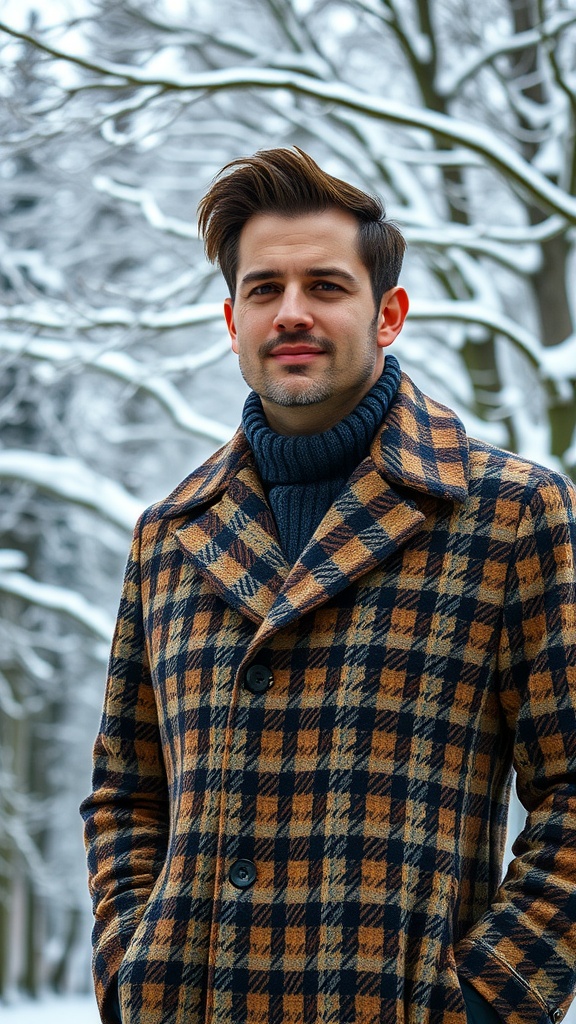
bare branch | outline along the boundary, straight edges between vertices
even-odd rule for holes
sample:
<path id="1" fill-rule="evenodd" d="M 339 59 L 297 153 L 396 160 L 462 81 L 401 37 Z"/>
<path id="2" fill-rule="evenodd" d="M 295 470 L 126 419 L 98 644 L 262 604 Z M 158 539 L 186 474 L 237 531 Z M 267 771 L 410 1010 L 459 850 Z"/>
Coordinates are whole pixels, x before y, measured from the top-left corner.
<path id="1" fill-rule="evenodd" d="M 233 432 L 231 428 L 215 420 L 196 413 L 165 375 L 170 374 L 194 373 L 220 360 L 230 351 L 229 340 L 219 341 L 202 352 L 161 361 L 151 366 L 143 366 L 124 352 L 95 350 L 93 345 L 81 342 L 68 342 L 55 339 L 37 338 L 29 339 L 0 332 L 0 349 L 14 354 L 25 355 L 65 367 L 83 366 L 89 367 L 141 390 L 158 401 L 178 427 L 187 433 L 205 438 L 217 444 L 222 444 L 229 440 Z"/>
<path id="2" fill-rule="evenodd" d="M 218 321 L 222 319 L 222 303 L 202 303 L 158 312 L 144 311 L 139 314 L 120 308 L 74 308 L 62 302 L 40 302 L 23 305 L 0 306 L 0 322 L 7 324 L 17 324 L 34 328 L 68 331 L 83 333 L 99 328 L 145 329 L 155 331 L 169 330 Z"/>
<path id="3" fill-rule="evenodd" d="M 461 250 L 487 257 L 522 274 L 531 274 L 540 266 L 541 258 L 540 251 L 535 245 L 529 248 L 519 248 L 515 245 L 506 245 L 496 241 L 489 237 L 482 237 L 482 229 L 478 230 L 454 224 L 439 224 L 433 227 L 405 227 L 403 232 L 409 245 L 426 246 L 444 250 L 455 246 Z"/>
<path id="4" fill-rule="evenodd" d="M 57 50 L 0 22 L 0 29 L 39 47 L 57 58 L 88 67 L 122 85 L 156 85 L 179 91 L 209 90 L 214 91 L 248 88 L 276 89 L 282 88 L 332 103 L 381 120 L 429 131 L 437 137 L 463 146 L 483 156 L 489 164 L 505 175 L 509 182 L 518 185 L 546 208 L 563 215 L 572 223 L 576 223 L 576 197 L 568 195 L 520 156 L 514 149 L 481 125 L 469 123 L 426 109 L 421 109 L 396 101 L 369 96 L 354 88 L 337 82 L 327 83 L 317 81 L 293 72 L 258 68 L 232 68 L 178 77 L 148 75 L 145 70 L 115 64 L 86 62 L 75 55 Z"/>
<path id="5" fill-rule="evenodd" d="M 52 496 L 89 509 L 123 529 L 130 531 L 143 508 L 142 504 L 120 485 L 114 481 L 97 473 L 77 459 L 54 456 L 22 449 L 0 449 L 0 479 L 16 480 L 30 483 L 40 490 Z"/>
<path id="6" fill-rule="evenodd" d="M 139 206 L 145 218 L 153 227 L 166 233 L 178 237 L 198 239 L 198 230 L 195 224 L 185 222 L 177 218 L 169 217 L 162 213 L 157 204 L 156 200 L 148 190 L 118 183 L 108 176 L 98 175 L 93 180 L 93 184 L 97 191 L 104 193 L 110 196 Z"/>
<path id="7" fill-rule="evenodd" d="M 0 572 L 0 591 L 19 597 L 32 604 L 65 614 L 82 624 L 101 639 L 109 644 L 113 631 L 113 620 L 78 593 L 67 588 L 41 583 L 21 572 Z"/>
<path id="8" fill-rule="evenodd" d="M 410 320 L 438 320 L 467 322 L 483 326 L 509 339 L 527 356 L 531 363 L 547 376 L 547 365 L 544 356 L 544 349 L 537 337 L 504 314 L 496 313 L 475 302 L 455 301 L 416 301 L 410 306 Z M 568 372 L 573 368 L 567 367 Z"/>
<path id="9" fill-rule="evenodd" d="M 564 13 L 558 12 L 539 27 L 516 34 L 505 40 L 488 48 L 478 55 L 471 58 L 455 71 L 445 72 L 437 81 L 436 87 L 438 94 L 448 99 L 455 98 L 467 80 L 473 77 L 485 66 L 492 63 L 500 56 L 524 50 L 529 47 L 537 45 L 548 40 L 552 41 L 566 28 L 572 24 L 576 23 L 576 15 L 569 12 Z"/>

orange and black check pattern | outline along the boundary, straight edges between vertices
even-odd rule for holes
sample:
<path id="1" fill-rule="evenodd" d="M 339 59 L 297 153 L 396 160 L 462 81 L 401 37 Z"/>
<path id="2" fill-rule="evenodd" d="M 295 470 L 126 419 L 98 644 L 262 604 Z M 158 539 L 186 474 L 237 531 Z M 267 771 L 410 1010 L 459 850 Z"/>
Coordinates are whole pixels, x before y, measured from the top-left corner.
<path id="1" fill-rule="evenodd" d="M 466 1024 L 459 975 L 470 980 L 509 1024 L 542 1024 L 559 1019 L 576 981 L 576 677 L 574 492 L 564 477 L 467 437 L 453 413 L 428 399 L 406 377 L 368 457 L 357 469 L 293 567 L 285 562 L 243 432 L 140 520 L 129 561 L 113 647 L 102 726 L 95 747 L 94 792 L 83 804 L 95 916 L 94 969 L 103 1022 L 111 1022 L 110 1000 L 118 979 L 123 1024 Z M 529 816 L 506 879 L 500 880 L 511 766 Z M 255 662 L 272 670 L 273 687 L 256 695 L 244 687 L 246 669 Z M 257 879 L 243 891 L 233 886 L 228 873 L 238 857 L 254 862 Z"/>

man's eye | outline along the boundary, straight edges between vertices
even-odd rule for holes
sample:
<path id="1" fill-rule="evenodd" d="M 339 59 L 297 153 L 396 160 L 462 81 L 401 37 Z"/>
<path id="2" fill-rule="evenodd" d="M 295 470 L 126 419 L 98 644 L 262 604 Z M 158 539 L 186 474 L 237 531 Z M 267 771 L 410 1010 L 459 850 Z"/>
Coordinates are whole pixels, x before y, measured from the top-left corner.
<path id="1" fill-rule="evenodd" d="M 318 290 L 327 291 L 340 291 L 340 286 L 332 282 L 326 281 L 321 281 L 316 283 L 313 287 Z"/>
<path id="2" fill-rule="evenodd" d="M 271 284 L 264 284 L 255 287 L 252 291 L 251 295 L 265 295 L 269 294 L 275 290 L 275 286 Z"/>

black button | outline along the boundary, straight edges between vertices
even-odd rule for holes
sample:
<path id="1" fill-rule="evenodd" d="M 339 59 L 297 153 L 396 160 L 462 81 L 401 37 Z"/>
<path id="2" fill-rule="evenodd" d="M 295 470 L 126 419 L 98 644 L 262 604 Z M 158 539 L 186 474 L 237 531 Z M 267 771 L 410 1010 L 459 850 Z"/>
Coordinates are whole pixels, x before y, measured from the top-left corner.
<path id="1" fill-rule="evenodd" d="M 252 694 L 260 694 L 265 692 L 272 686 L 273 680 L 273 675 L 269 668 L 261 664 L 253 664 L 246 670 L 245 686 Z"/>
<path id="2" fill-rule="evenodd" d="M 562 1020 L 564 1016 L 564 1012 L 562 1008 L 558 1007 L 551 1012 L 550 1017 L 551 1021 L 557 1024 Z"/>
<path id="3" fill-rule="evenodd" d="M 240 889 L 244 889 L 250 887 L 256 879 L 256 869 L 255 865 L 251 860 L 241 859 L 233 863 L 229 872 L 229 880 L 234 886 Z"/>

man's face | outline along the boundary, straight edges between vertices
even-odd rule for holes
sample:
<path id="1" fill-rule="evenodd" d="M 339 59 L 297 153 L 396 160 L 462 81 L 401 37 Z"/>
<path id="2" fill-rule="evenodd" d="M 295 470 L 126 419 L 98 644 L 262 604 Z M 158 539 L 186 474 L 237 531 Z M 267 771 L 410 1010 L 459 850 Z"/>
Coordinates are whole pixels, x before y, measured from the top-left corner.
<path id="1" fill-rule="evenodd" d="M 380 376 L 384 360 L 383 349 L 392 342 L 402 325 L 408 307 L 403 289 L 395 288 L 386 293 L 379 309 L 375 309 L 369 274 L 357 252 L 358 224 L 355 217 L 336 208 L 293 218 L 271 214 L 257 214 L 246 223 L 240 237 L 236 300 L 225 300 L 225 314 L 234 352 L 238 353 L 241 372 L 248 385 L 260 395 L 269 424 L 277 431 L 288 434 L 320 432 L 332 426 L 350 412 Z"/>

